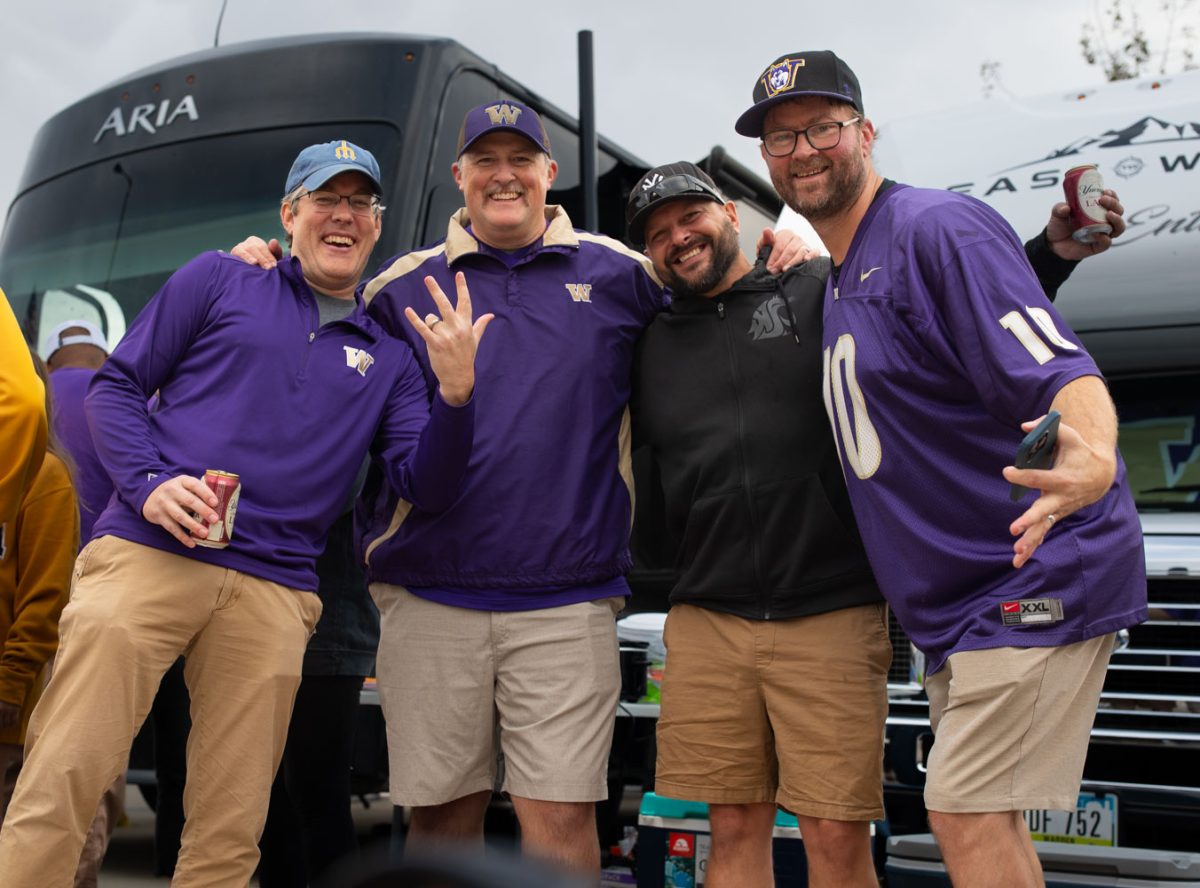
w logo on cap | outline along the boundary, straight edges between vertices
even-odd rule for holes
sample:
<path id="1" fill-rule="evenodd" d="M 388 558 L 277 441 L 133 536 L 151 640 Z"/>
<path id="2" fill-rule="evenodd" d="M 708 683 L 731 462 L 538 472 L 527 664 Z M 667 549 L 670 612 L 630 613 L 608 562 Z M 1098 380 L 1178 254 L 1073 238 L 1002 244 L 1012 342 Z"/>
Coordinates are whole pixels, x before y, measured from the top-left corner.
<path id="1" fill-rule="evenodd" d="M 492 125 L 505 125 L 514 126 L 522 112 L 522 109 L 506 103 L 496 105 L 488 106 L 484 109 L 489 118 Z"/>
<path id="2" fill-rule="evenodd" d="M 785 58 L 768 69 L 762 80 L 767 96 L 771 97 L 779 93 L 790 89 L 794 84 L 797 71 L 806 65 L 804 59 L 795 59 Z"/>
<path id="3" fill-rule="evenodd" d="M 335 157 L 341 160 L 355 160 L 356 156 L 355 152 L 351 146 L 345 140 L 341 140 L 341 144 L 334 151 Z"/>

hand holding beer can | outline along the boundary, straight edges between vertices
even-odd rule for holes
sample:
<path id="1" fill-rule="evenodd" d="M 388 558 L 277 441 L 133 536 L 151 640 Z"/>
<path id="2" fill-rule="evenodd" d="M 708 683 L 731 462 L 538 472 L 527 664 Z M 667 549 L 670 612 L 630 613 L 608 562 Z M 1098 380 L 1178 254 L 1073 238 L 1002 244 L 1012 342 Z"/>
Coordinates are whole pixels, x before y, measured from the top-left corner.
<path id="1" fill-rule="evenodd" d="M 210 524 L 206 538 L 196 540 L 196 545 L 213 548 L 223 548 L 229 545 L 240 494 L 240 477 L 236 474 L 210 469 L 205 472 L 204 483 L 219 497 L 215 510 L 219 517 L 217 522 Z"/>
<path id="2" fill-rule="evenodd" d="M 1070 209 L 1073 239 L 1084 244 L 1093 243 L 1097 234 L 1111 234 L 1113 228 L 1107 221 L 1107 211 L 1099 203 L 1104 187 L 1102 178 L 1095 164 L 1087 164 L 1074 167 L 1067 171 L 1063 181 L 1065 196 Z"/>

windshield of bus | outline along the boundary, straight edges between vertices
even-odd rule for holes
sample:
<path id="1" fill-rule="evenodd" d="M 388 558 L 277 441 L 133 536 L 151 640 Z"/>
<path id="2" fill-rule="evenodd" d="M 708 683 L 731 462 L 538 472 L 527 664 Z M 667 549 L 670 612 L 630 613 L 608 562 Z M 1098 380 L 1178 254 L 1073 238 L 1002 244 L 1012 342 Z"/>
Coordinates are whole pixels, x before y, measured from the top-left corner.
<path id="1" fill-rule="evenodd" d="M 1127 467 L 1131 490 L 1141 510 L 1200 510 L 1200 374 L 1181 374 L 1167 377 L 1159 376 L 1111 381 L 1110 387 L 1120 418 L 1120 449 Z"/>
<path id="2" fill-rule="evenodd" d="M 389 189 L 400 146 L 396 129 L 385 125 L 321 125 L 222 136 L 148 149 L 74 170 L 30 190 L 13 203 L 0 249 L 0 282 L 30 340 L 38 343 L 53 326 L 65 320 L 87 319 L 99 325 L 112 347 L 121 338 L 127 326 L 174 270 L 205 250 L 228 249 L 250 234 L 283 239 L 278 206 L 289 167 L 301 147 L 338 137 L 368 148 L 383 161 L 385 194 Z"/>

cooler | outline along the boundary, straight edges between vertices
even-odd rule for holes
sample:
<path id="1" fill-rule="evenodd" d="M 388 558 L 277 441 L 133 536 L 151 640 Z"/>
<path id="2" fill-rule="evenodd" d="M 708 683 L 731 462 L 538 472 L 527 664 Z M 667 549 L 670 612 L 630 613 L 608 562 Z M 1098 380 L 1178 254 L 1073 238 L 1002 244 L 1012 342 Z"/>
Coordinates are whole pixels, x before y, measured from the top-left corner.
<path id="1" fill-rule="evenodd" d="M 707 804 L 660 797 L 653 793 L 646 793 L 641 802 L 636 850 L 637 870 L 637 888 L 696 888 L 703 885 L 710 845 L 710 833 Z M 779 811 L 775 822 L 773 848 L 775 880 L 779 888 L 807 888 L 805 856 L 796 817 Z"/>
<path id="2" fill-rule="evenodd" d="M 1200 888 L 1200 854 L 1143 849 L 1034 842 L 1043 867 L 1047 888 Z M 938 847 L 929 833 L 889 838 L 886 871 L 888 888 L 948 888 L 951 884 L 946 874 Z"/>

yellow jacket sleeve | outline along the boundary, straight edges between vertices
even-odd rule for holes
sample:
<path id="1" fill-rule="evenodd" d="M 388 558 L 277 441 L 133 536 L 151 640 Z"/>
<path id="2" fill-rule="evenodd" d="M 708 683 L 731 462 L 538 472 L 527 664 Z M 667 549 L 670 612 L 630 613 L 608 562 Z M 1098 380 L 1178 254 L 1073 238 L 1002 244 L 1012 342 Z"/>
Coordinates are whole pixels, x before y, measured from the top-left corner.
<path id="1" fill-rule="evenodd" d="M 35 371 L 23 336 L 6 297 L 0 289 L 0 564 L 7 559 L 15 520 L 24 494 L 40 467 L 45 450 L 46 436 L 45 396 L 42 384 Z"/>
<path id="2" fill-rule="evenodd" d="M 47 453 L 42 467 L 19 510 L 14 545 L 15 583 L 10 584 L 10 565 L 4 565 L 0 573 L 0 588 L 15 588 L 14 595 L 0 606 L 0 700 L 23 706 L 23 726 L 40 692 L 39 674 L 58 648 L 59 618 L 67 600 L 78 543 L 78 509 L 76 497 L 66 468 L 55 455 Z M 17 738 L 9 738 L 0 730 L 0 742 L 19 742 Z"/>

